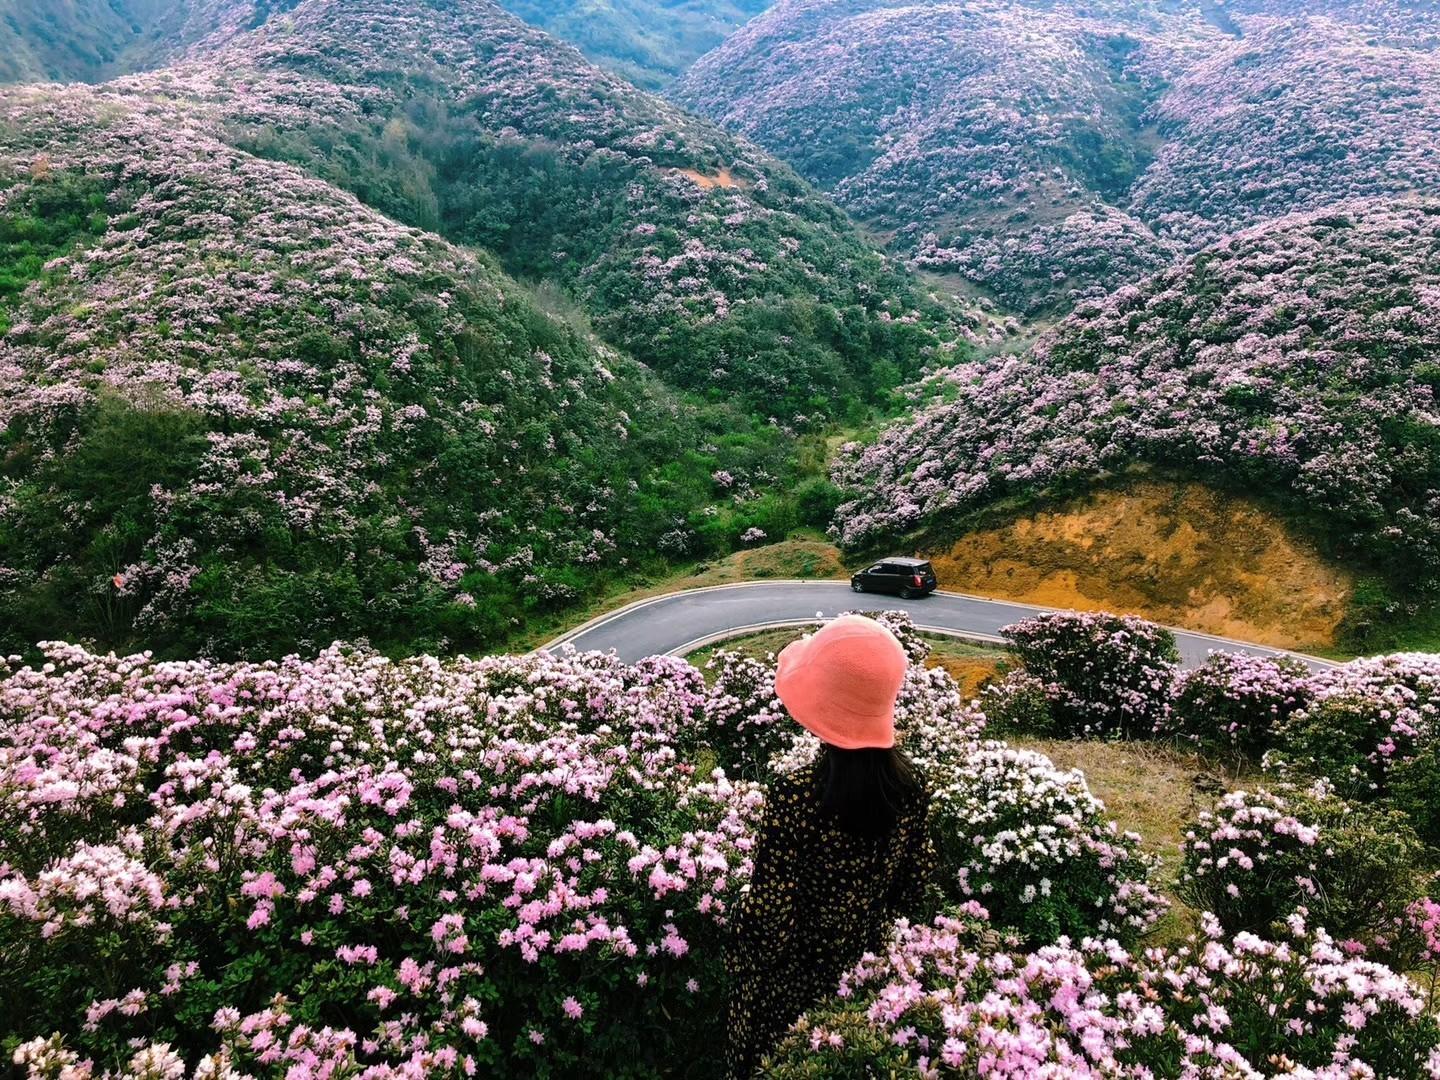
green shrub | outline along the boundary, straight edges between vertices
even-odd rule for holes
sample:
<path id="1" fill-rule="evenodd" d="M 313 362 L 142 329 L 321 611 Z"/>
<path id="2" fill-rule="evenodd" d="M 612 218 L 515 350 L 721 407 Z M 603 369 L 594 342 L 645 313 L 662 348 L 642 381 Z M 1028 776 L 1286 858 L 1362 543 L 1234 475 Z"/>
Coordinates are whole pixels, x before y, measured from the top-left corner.
<path id="1" fill-rule="evenodd" d="M 1066 737 L 1150 737 L 1165 721 L 1169 692 L 1178 658 L 1174 635 L 1164 628 L 1134 617 L 1099 613 L 1059 612 L 1027 619 L 1001 629 L 1028 674 L 1043 686 L 1057 734 Z"/>
<path id="2" fill-rule="evenodd" d="M 1424 893 L 1428 875 L 1423 866 L 1424 849 L 1404 814 L 1348 802 L 1340 798 L 1296 792 L 1281 794 L 1236 792 L 1224 797 L 1214 811 L 1204 813 L 1186 838 L 1177 892 L 1188 904 L 1214 915 L 1227 933 L 1246 931 L 1265 933 L 1276 923 L 1304 909 L 1311 924 L 1325 927 L 1334 937 L 1372 947 L 1387 936 L 1406 907 Z"/>

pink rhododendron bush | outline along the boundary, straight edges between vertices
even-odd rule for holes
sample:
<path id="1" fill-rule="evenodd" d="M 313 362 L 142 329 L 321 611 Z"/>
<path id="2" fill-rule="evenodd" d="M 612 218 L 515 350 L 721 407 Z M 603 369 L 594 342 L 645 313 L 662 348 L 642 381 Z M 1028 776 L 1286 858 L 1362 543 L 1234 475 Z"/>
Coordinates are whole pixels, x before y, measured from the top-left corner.
<path id="1" fill-rule="evenodd" d="M 105 1069 L 126 1063 L 140 1044 L 169 1047 L 190 1065 L 209 1054 L 247 1072 L 343 1073 L 357 1063 L 393 1070 L 645 1074 L 715 1036 L 725 919 L 749 873 L 750 830 L 764 796 L 758 787 L 696 773 L 707 695 L 700 673 L 682 662 L 656 659 L 629 667 L 594 653 L 442 663 L 426 659 L 398 662 L 335 647 L 311 661 L 234 665 L 119 659 L 52 644 L 44 668 L 13 668 L 0 686 L 0 937 L 5 1045 L 59 1032 L 70 1049 Z"/>
<path id="2" fill-rule="evenodd" d="M 0 684 L 0 1012 L 5 1050 L 38 1075 L 75 1061 L 140 1075 L 177 1057 L 186 1067 L 247 1072 L 511 1071 L 555 1075 L 654 1075 L 721 1039 L 722 962 L 727 919 L 749 874 L 752 833 L 764 788 L 726 775 L 771 775 L 761 750 L 798 762 L 813 750 L 773 699 L 773 668 L 722 653 L 711 685 L 687 663 L 659 658 L 631 665 L 597 654 L 401 662 L 337 646 L 310 660 L 233 664 L 119 658 L 52 643 L 40 668 L 12 660 Z M 983 719 L 965 708 L 948 674 L 913 666 L 898 711 L 907 742 L 942 782 L 960 791 Z M 983 867 L 986 836 L 1003 846 L 1000 821 L 971 825 L 970 866 Z M 926 649 L 902 617 L 886 616 L 918 659 Z M 1069 804 L 1034 805 L 1064 832 Z M 1103 886 L 1091 894 L 1098 921 L 1115 906 Z M 1106 830 L 1090 818 L 1072 829 Z"/>
<path id="3" fill-rule="evenodd" d="M 1433 873 L 1423 868 L 1424 850 L 1403 812 L 1353 804 L 1332 795 L 1294 790 L 1281 793 L 1236 791 L 1223 797 L 1214 811 L 1203 811 L 1186 837 L 1177 891 L 1194 908 L 1211 913 L 1229 934 L 1247 930 L 1262 933 L 1278 921 L 1301 911 L 1333 934 L 1348 951 L 1411 969 L 1434 967 L 1421 927 L 1414 924 L 1412 908 L 1433 885 Z"/>
<path id="4" fill-rule="evenodd" d="M 1327 933 L 1295 915 L 1271 940 L 1247 933 L 1230 936 L 1208 915 L 1199 934 L 1177 947 L 1128 953 L 1111 941 L 1088 938 L 1021 953 L 987 924 L 983 907 L 974 904 L 928 924 L 898 926 L 885 955 L 866 959 L 844 978 L 837 1001 L 804 1017 L 768 1065 L 764 1075 L 789 1080 L 842 1077 L 1081 1077 L 1346 1078 L 1355 1077 L 1430 1078 L 1440 1075 L 1440 1027 L 1413 984 L 1382 965 L 1349 957 Z"/>
<path id="5" fill-rule="evenodd" d="M 1098 613 L 1050 613 L 1006 626 L 1001 631 L 1029 680 L 1033 680 L 1044 697 L 1052 730 L 1067 737 L 1150 735 L 1163 720 L 1169 688 L 1175 676 L 1178 657 L 1174 636 L 1169 630 L 1139 618 Z"/>
<path id="6" fill-rule="evenodd" d="M 627 664 L 597 653 L 400 661 L 337 645 L 313 658 L 259 663 L 165 662 L 49 644 L 39 667 L 11 658 L 0 680 L 0 1049 L 28 1076 L 424 1075 L 650 1076 L 718 1070 L 727 925 L 746 884 L 766 780 L 813 758 L 817 744 L 788 720 L 773 693 L 773 664 L 721 651 L 707 673 L 668 657 Z M 936 799 L 931 823 L 941 860 L 922 911 L 909 912 L 887 956 L 867 958 L 794 1036 L 815 1062 L 869 1061 L 953 1069 L 1120 1062 L 1175 1076 L 1183 1063 L 1243 1060 L 1258 1070 L 1281 1049 L 1297 1064 L 1370 1062 L 1385 1075 L 1414 1075 L 1438 1041 L 1412 986 L 1376 960 L 1404 955 L 1408 971 L 1437 939 L 1434 905 L 1423 898 L 1387 905 L 1353 952 L 1338 952 L 1318 927 L 1299 944 L 1221 935 L 1186 952 L 1139 956 L 1139 941 L 1164 909 L 1155 863 L 1108 819 L 1079 774 L 984 738 L 985 719 L 944 671 L 913 663 L 896 710 L 901 741 L 925 770 Z M 1257 1028 L 1248 1011 L 1282 977 L 1291 989 L 1280 1013 Z M 928 650 L 903 615 L 883 614 L 918 662 Z M 1365 1025 L 1390 1031 L 1383 1054 Z M 1208 968 L 1219 949 L 1238 957 Z"/>

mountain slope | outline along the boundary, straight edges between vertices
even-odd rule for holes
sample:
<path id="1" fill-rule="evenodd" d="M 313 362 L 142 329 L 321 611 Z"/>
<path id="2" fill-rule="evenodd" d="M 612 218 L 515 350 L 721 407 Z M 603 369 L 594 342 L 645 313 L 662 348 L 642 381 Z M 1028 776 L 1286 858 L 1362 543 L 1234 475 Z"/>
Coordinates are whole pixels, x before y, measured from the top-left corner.
<path id="1" fill-rule="evenodd" d="M 931 270 L 957 273 L 1024 315 L 1049 313 L 1143 276 L 1237 228 L 1343 199 L 1440 191 L 1436 134 L 1440 129 L 1440 53 L 1423 48 L 1434 14 L 1342 2 L 1301 5 L 1272 0 L 1154 5 L 1044 3 L 1037 0 L 787 0 L 761 16 L 696 65 L 674 91 L 677 99 L 758 141 L 834 192 L 841 204 L 894 238 L 894 248 Z"/>
<path id="2" fill-rule="evenodd" d="M 1123 209 L 1125 191 L 1150 160 L 1151 146 L 1140 130 L 1140 119 L 1188 51 L 1214 47 L 1220 35 L 1197 20 L 1167 20 L 1145 5 L 1043 11 L 1024 3 L 901 3 L 896 0 L 788 0 L 758 18 L 697 64 L 674 90 L 677 100 L 756 140 L 832 191 L 840 203 L 879 229 L 896 235 L 896 246 L 934 269 L 955 269 L 1019 309 L 1034 310 L 1066 303 L 1161 267 L 1175 251 Z"/>
<path id="3" fill-rule="evenodd" d="M 116 90 L 164 98 L 223 126 L 228 139 L 247 150 L 300 164 L 397 218 L 494 251 L 511 274 L 558 283 L 580 301 L 599 332 L 682 387 L 724 400 L 737 399 L 780 419 L 848 411 L 924 363 L 944 361 L 955 337 L 944 316 L 900 269 L 891 265 L 830 205 L 784 167 L 712 126 L 597 69 L 574 51 L 484 0 L 423 0 L 402 6 L 386 0 L 303 0 L 294 10 L 228 42 L 210 43 L 182 65 L 116 82 Z"/>
<path id="4" fill-rule="evenodd" d="M 1001 499 L 1072 490 L 1142 464 L 1276 499 L 1361 565 L 1374 566 L 1409 587 L 1409 603 L 1420 603 L 1440 573 L 1440 381 L 1440 204 L 1372 200 L 1343 204 L 1318 213 L 1288 217 L 1235 235 L 1137 286 L 1124 287 L 1101 303 L 1083 305 L 1026 355 L 958 366 L 940 379 L 943 399 L 890 428 L 872 447 L 849 446 L 837 474 L 856 496 L 839 510 L 846 542 L 866 543 L 997 503 Z"/>
<path id="5" fill-rule="evenodd" d="M 296 0 L 0 0 L 0 83 L 98 81 L 126 72 L 156 66 L 210 36 L 229 37 L 293 6 Z"/>
<path id="6" fill-rule="evenodd" d="M 769 0 L 505 0 L 504 6 L 525 21 L 577 46 L 589 59 L 642 87 L 656 89 L 675 79 L 699 57 L 721 43 L 725 37 L 768 6 Z"/>
<path id="7" fill-rule="evenodd" d="M 1154 112 L 1164 144 L 1132 193 L 1130 210 L 1164 233 L 1190 246 L 1206 243 L 1242 226 L 1350 198 L 1440 192 L 1440 54 L 1372 43 L 1366 31 L 1325 19 L 1304 18 L 1287 22 L 1248 21 L 1246 37 L 1184 71 L 1157 104 Z"/>
<path id="8" fill-rule="evenodd" d="M 138 639 L 168 652 L 271 655 L 361 636 L 388 647 L 472 646 L 501 637 L 518 613 L 565 603 L 629 554 L 645 553 L 691 504 L 664 479 L 664 469 L 708 434 L 641 369 L 545 316 L 488 261 L 387 219 L 301 171 L 236 152 L 165 107 L 84 89 L 34 88 L 0 93 L 0 633 L 0 650 L 63 634 L 119 645 Z"/>

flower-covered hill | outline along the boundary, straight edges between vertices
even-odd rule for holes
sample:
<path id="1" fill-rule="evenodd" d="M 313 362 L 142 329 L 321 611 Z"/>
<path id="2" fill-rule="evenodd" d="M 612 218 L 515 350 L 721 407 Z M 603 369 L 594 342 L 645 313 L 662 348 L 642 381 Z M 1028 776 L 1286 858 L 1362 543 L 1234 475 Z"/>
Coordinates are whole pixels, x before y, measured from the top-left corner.
<path id="1" fill-rule="evenodd" d="M 1153 110 L 1164 144 L 1133 190 L 1130 210 L 1164 234 L 1194 248 L 1236 229 L 1295 211 L 1313 210 L 1346 198 L 1440 192 L 1440 53 L 1375 43 L 1367 30 L 1324 19 L 1284 20 L 1248 19 L 1246 37 L 1180 74 Z"/>
<path id="2" fill-rule="evenodd" d="M 1440 9 L 1429 2 L 1376 2 L 1372 0 L 1218 0 L 1209 6 L 1199 0 L 1190 0 L 1191 6 L 1196 6 L 1235 32 L 1245 33 L 1246 15 L 1290 19 L 1308 16 L 1319 16 L 1362 27 L 1375 39 L 1433 49 L 1440 44 Z"/>
<path id="3" fill-rule="evenodd" d="M 1172 258 L 1175 250 L 1122 208 L 1126 191 L 1150 160 L 1151 146 L 1140 130 L 1142 116 L 1189 53 L 1215 47 L 1223 37 L 1199 20 L 1162 17 L 1152 5 L 1087 5 L 1083 13 L 1060 4 L 1051 9 L 1021 2 L 900 3 L 895 0 L 789 0 L 756 19 L 695 65 L 675 90 L 677 100 L 748 135 L 832 191 L 847 209 L 897 237 L 897 246 L 931 268 L 957 271 L 1023 311 L 1064 303 L 1158 269 Z"/>
<path id="4" fill-rule="evenodd" d="M 1424 48 L 1434 17 L 1394 10 L 1396 5 L 1206 4 L 1052 4 L 1029 0 L 786 0 L 756 19 L 695 65 L 673 92 L 679 101 L 753 138 L 832 191 L 840 203 L 891 237 L 894 249 L 926 269 L 959 275 L 1023 315 L 1050 313 L 1143 277 L 1237 228 L 1348 198 L 1440 191 L 1435 135 L 1440 128 L 1440 52 Z"/>
<path id="5" fill-rule="evenodd" d="M 297 169 L 238 153 L 167 109 L 82 88 L 8 89 L 0 98 L 0 649 L 23 649 L 56 628 L 97 641 L 146 643 L 169 651 L 275 655 L 341 634 L 392 647 L 464 647 L 497 638 L 523 610 L 565 603 L 597 573 L 652 542 L 688 505 L 655 477 L 705 432 L 645 370 L 544 315 L 491 262 L 388 219 Z"/>
<path id="6" fill-rule="evenodd" d="M 851 544 L 866 543 L 1018 495 L 1064 490 L 1143 463 L 1277 498 L 1362 565 L 1382 566 L 1418 604 L 1440 576 L 1440 372 L 1440 205 L 1387 200 L 1349 203 L 1241 232 L 1140 285 L 1122 288 L 1103 302 L 1084 304 L 1027 355 L 959 365 L 938 379 L 939 400 L 890 428 L 873 445 L 848 447 L 836 475 L 855 495 L 839 512 L 843 538 Z"/>
<path id="7" fill-rule="evenodd" d="M 826 201 L 783 166 L 713 126 L 598 69 L 573 50 L 487 1 L 302 0 L 294 9 L 228 41 L 212 40 L 185 63 L 111 84 L 120 90 L 165 98 L 205 116 L 244 150 L 296 162 L 399 219 L 493 251 L 513 275 L 555 282 L 581 302 L 597 331 L 684 388 L 751 403 L 767 417 L 843 412 L 928 362 L 944 361 L 955 336 L 942 312 Z"/>

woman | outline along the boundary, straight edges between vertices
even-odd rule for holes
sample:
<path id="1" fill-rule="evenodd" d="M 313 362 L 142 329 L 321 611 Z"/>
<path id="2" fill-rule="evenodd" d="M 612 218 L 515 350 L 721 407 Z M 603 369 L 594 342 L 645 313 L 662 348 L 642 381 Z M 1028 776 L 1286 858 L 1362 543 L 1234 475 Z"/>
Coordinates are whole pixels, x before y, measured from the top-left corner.
<path id="1" fill-rule="evenodd" d="M 904 649 L 893 633 L 870 618 L 854 615 L 839 617 L 813 635 L 791 644 L 780 654 L 775 689 L 791 716 L 825 743 L 817 762 L 777 781 L 769 790 L 748 894 L 740 906 L 727 963 L 731 987 L 728 1064 L 732 1077 L 748 1077 L 801 1012 L 836 990 L 841 975 L 868 951 L 878 951 L 891 920 L 916 908 L 933 861 L 926 825 L 929 796 L 912 763 L 894 747 L 894 708 L 908 666 Z"/>

